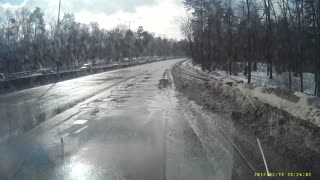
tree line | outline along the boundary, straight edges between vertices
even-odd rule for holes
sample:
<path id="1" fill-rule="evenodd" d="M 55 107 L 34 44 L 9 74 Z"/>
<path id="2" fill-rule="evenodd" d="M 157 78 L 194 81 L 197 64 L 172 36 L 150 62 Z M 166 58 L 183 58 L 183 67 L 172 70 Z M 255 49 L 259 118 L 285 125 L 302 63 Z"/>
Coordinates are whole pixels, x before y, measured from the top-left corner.
<path id="1" fill-rule="evenodd" d="M 315 84 L 314 94 L 320 96 L 320 0 L 184 0 L 185 7 L 189 15 L 179 20 L 179 24 L 181 31 L 187 40 L 190 51 L 194 63 L 200 64 L 204 70 L 211 70 L 220 66 L 225 67 L 232 74 L 234 64 L 239 63 L 244 64 L 243 68 L 249 83 L 251 83 L 251 72 L 257 69 L 257 62 L 268 63 L 267 74 L 271 80 L 274 76 L 273 68 L 278 72 L 276 73 L 287 72 L 288 76 L 288 88 L 292 89 L 292 81 L 293 77 L 300 77 L 300 91 L 303 92 L 303 73 L 313 73 L 315 78 L 316 86 Z"/>
<path id="2" fill-rule="evenodd" d="M 90 61 L 94 63 L 99 60 L 105 63 L 127 59 L 131 60 L 138 57 L 163 56 L 181 56 L 185 54 L 187 42 L 158 37 L 152 33 L 147 31 L 141 26 L 135 31 L 130 30 L 124 25 L 120 25 L 110 30 L 102 29 L 96 21 L 89 24 L 83 24 L 76 21 L 74 15 L 69 13 L 64 14 L 63 19 L 57 21 L 53 18 L 46 20 L 44 11 L 38 7 L 31 11 L 26 8 L 21 8 L 16 10 L 6 11 L 4 16 L 0 18 L 0 72 L 8 73 L 31 70 L 47 67 L 56 67 L 75 66 L 79 66 Z"/>

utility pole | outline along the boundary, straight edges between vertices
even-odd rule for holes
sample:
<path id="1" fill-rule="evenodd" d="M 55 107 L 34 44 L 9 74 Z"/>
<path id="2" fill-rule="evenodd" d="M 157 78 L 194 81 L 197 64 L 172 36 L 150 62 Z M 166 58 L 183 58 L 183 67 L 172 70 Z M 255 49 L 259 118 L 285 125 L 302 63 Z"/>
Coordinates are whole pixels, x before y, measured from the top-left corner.
<path id="1" fill-rule="evenodd" d="M 61 0 L 59 0 L 58 16 L 57 25 L 59 28 L 60 24 L 60 16 L 61 4 Z"/>
<path id="2" fill-rule="evenodd" d="M 125 24 L 128 23 L 129 30 L 131 30 L 131 24 L 136 22 L 137 21 L 129 20 L 127 21 L 123 21 Z M 134 19 L 136 20 L 140 20 L 143 18 L 136 18 L 138 19 Z M 117 19 L 120 20 L 122 19 Z"/>
<path id="3" fill-rule="evenodd" d="M 57 23 L 56 34 L 55 38 L 57 45 L 57 52 L 56 63 L 57 73 L 59 76 L 59 70 L 60 62 L 59 58 L 60 60 L 60 16 L 61 4 L 61 0 L 59 0 L 59 5 L 58 14 Z"/>
<path id="4" fill-rule="evenodd" d="M 129 26 L 129 30 L 131 30 L 131 23 L 134 23 L 136 21 L 127 21 L 126 24 L 127 22 Z"/>

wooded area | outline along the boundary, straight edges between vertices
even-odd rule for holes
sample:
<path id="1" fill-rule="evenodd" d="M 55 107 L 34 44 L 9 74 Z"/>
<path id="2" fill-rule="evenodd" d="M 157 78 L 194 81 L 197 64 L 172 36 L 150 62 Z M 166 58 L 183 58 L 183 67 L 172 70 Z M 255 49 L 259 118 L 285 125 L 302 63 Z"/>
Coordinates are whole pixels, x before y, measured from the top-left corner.
<path id="1" fill-rule="evenodd" d="M 232 64 L 239 63 L 245 64 L 243 71 L 245 72 L 249 83 L 251 83 L 251 72 L 255 69 L 258 62 L 268 63 L 268 67 L 267 74 L 271 80 L 274 75 L 273 69 L 276 69 L 277 73 L 288 72 L 289 86 L 288 88 L 292 89 L 292 80 L 293 76 L 300 77 L 300 91 L 303 92 L 303 73 L 314 73 L 316 85 L 315 86 L 314 95 L 320 96 L 320 0 L 184 0 L 185 7 L 190 15 L 186 17 L 179 19 L 180 28 L 183 34 L 188 41 L 190 50 L 194 63 L 201 64 L 203 70 L 212 70 L 222 66 L 227 66 L 231 75 L 233 73 Z"/>
<path id="2" fill-rule="evenodd" d="M 181 56 L 185 53 L 187 41 L 182 41 L 178 42 L 170 39 L 158 37 L 152 33 L 145 30 L 140 26 L 136 31 L 132 31 L 126 25 L 120 25 L 111 30 L 107 30 L 100 27 L 98 23 L 82 24 L 76 21 L 74 15 L 67 13 L 62 17 L 61 21 L 56 18 L 46 18 L 44 13 L 40 8 L 36 8 L 32 11 L 26 8 L 21 8 L 10 11 L 6 11 L 5 16 L 0 19 L 0 72 L 7 73 L 37 69 L 47 67 L 79 66 L 90 61 L 93 63 L 97 60 L 101 60 L 107 63 L 111 61 L 118 61 L 126 59 L 130 60 L 137 57 L 164 56 Z"/>

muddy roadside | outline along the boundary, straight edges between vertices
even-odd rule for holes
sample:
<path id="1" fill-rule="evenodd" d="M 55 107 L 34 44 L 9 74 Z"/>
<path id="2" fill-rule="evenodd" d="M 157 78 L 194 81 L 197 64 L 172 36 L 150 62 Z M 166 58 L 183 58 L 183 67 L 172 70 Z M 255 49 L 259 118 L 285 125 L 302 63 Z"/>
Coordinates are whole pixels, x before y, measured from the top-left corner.
<path id="1" fill-rule="evenodd" d="M 190 99 L 203 106 L 210 111 L 221 114 L 237 125 L 237 133 L 230 132 L 229 135 L 232 140 L 257 170 L 265 170 L 264 164 L 261 164 L 261 153 L 254 138 L 246 138 L 247 134 L 260 140 L 266 157 L 269 171 L 273 173 L 285 173 L 286 177 L 277 177 L 283 179 L 290 179 L 289 175 L 296 175 L 300 179 L 319 179 L 320 175 L 319 171 L 320 165 L 320 130 L 319 126 L 311 121 L 298 117 L 279 106 L 263 101 L 254 95 L 254 88 L 249 85 L 245 85 L 240 82 L 229 82 L 219 79 L 209 78 L 204 75 L 183 67 L 180 62 L 172 70 L 172 74 L 177 90 L 181 92 Z M 296 100 L 296 96 L 294 102 L 291 99 L 292 94 L 283 92 L 280 90 L 265 90 L 266 95 L 273 94 L 278 97 L 281 103 L 283 98 L 294 103 L 302 103 Z M 305 175 L 311 171 L 312 177 L 300 177 Z M 242 90 L 246 88 L 246 93 Z"/>

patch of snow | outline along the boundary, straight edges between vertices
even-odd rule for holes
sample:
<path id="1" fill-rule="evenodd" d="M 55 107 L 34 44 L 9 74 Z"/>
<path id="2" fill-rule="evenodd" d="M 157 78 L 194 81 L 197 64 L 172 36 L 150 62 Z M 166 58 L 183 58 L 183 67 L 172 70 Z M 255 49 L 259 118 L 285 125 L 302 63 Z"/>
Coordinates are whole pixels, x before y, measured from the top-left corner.
<path id="1" fill-rule="evenodd" d="M 288 72 L 278 74 L 274 71 L 273 79 L 269 79 L 269 77 L 267 74 L 267 66 L 266 64 L 258 63 L 257 66 L 257 71 L 252 71 L 251 78 L 252 84 L 268 88 L 277 88 L 275 87 L 288 88 L 289 86 L 289 77 Z M 210 77 L 214 77 L 218 75 L 227 79 L 229 78 L 235 81 L 240 81 L 247 82 L 247 77 L 243 74 L 245 73 L 240 73 L 237 75 L 229 75 L 229 73 L 225 71 L 221 70 L 216 70 L 211 72 L 205 71 L 207 72 L 203 72 L 201 67 L 200 65 L 194 66 L 193 67 L 192 61 L 185 61 L 184 65 L 199 72 L 203 73 L 207 73 Z M 310 73 L 303 73 L 303 85 L 304 93 L 310 95 L 314 94 L 315 85 L 315 81 L 314 74 Z M 294 77 L 292 72 L 292 89 L 296 91 L 300 91 L 300 77 Z"/>
<path id="2" fill-rule="evenodd" d="M 315 83 L 313 74 L 309 73 L 303 73 L 304 80 L 304 84 L 305 94 L 297 91 L 292 93 L 292 94 L 298 101 L 293 101 L 289 99 L 280 97 L 274 93 L 267 93 L 266 90 L 270 88 L 283 88 L 287 87 L 288 78 L 288 73 L 276 74 L 274 75 L 274 79 L 270 80 L 266 73 L 266 65 L 258 64 L 258 72 L 252 72 L 252 84 L 250 85 L 243 83 L 236 83 L 241 81 L 246 82 L 247 78 L 242 74 L 237 75 L 239 76 L 230 75 L 226 72 L 221 70 L 217 70 L 212 72 L 204 72 L 196 66 L 192 65 L 191 61 L 186 61 L 188 62 L 184 62 L 185 67 L 193 70 L 201 74 L 206 75 L 214 79 L 218 79 L 225 83 L 231 81 L 237 84 L 232 87 L 239 89 L 246 97 L 256 98 L 260 101 L 283 110 L 284 110 L 290 114 L 301 119 L 309 121 L 314 124 L 320 127 L 320 99 L 311 95 L 313 91 Z M 298 90 L 300 86 L 300 81 L 299 77 L 292 77 L 292 83 L 293 89 Z"/>

